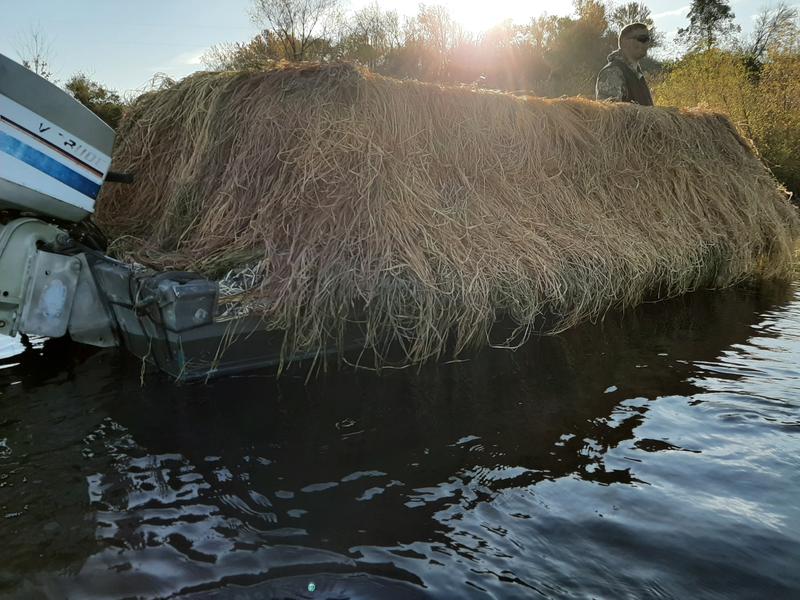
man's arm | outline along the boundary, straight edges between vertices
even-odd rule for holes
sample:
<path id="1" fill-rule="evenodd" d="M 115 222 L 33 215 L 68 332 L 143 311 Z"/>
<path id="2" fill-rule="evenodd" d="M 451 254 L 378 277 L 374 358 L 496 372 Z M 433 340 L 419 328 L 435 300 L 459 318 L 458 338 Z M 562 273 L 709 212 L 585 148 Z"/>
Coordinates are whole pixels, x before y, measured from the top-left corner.
<path id="1" fill-rule="evenodd" d="M 620 69 L 612 66 L 601 71 L 597 77 L 596 88 L 596 100 L 622 101 L 624 96 L 625 88 L 625 79 Z"/>

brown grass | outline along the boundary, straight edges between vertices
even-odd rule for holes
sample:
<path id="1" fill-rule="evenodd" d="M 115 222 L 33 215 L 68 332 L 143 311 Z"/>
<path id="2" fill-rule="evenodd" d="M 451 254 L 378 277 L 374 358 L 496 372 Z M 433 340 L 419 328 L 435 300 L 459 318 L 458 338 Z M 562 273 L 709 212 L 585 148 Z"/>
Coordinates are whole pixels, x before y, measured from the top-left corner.
<path id="1" fill-rule="evenodd" d="M 266 72 L 200 73 L 140 98 L 123 122 L 113 168 L 137 173 L 134 186 L 108 186 L 98 205 L 97 221 L 114 237 L 116 253 L 155 267 L 195 270 L 214 278 L 237 266 L 253 265 L 262 283 L 247 296 L 260 304 L 267 327 L 286 330 L 286 354 L 317 349 L 336 341 L 352 322 L 359 322 L 380 363 L 389 345 L 402 347 L 406 360 L 414 362 L 442 354 L 451 339 L 456 353 L 468 345 L 486 343 L 493 323 L 506 315 L 519 324 L 517 342 L 533 330 L 557 331 L 618 306 L 633 306 L 648 297 L 676 295 L 702 286 L 726 286 L 750 277 L 785 277 L 790 273 L 800 222 L 777 183 L 726 118 L 713 113 L 598 103 L 580 99 L 546 100 L 382 78 L 345 65 L 287 66 Z"/>

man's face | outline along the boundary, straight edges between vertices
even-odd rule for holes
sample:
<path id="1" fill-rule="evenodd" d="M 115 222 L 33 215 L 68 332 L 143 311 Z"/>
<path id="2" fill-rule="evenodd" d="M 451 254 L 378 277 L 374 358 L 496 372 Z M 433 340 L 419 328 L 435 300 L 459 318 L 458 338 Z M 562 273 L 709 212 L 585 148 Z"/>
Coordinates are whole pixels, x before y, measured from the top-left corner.
<path id="1" fill-rule="evenodd" d="M 648 30 L 643 28 L 634 30 L 628 33 L 621 43 L 621 47 L 626 55 L 631 58 L 638 61 L 646 55 L 651 43 L 651 37 Z"/>

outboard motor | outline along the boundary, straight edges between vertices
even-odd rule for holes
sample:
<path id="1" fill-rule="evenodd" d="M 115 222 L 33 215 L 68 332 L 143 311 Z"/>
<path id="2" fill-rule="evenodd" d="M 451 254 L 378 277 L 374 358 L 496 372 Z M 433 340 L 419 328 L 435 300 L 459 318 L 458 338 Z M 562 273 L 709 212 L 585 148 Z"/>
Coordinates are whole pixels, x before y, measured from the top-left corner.
<path id="1" fill-rule="evenodd" d="M 53 337 L 63 336 L 67 330 L 72 307 L 81 278 L 82 264 L 78 257 L 52 252 L 69 243 L 68 226 L 86 218 L 93 212 L 96 199 L 109 169 L 115 134 L 113 130 L 94 114 L 56 86 L 5 56 L 0 55 L 0 209 L 4 217 L 0 232 L 0 333 L 10 335 L 22 333 Z M 107 331 L 103 345 L 115 344 L 114 337 Z"/>
<path id="2" fill-rule="evenodd" d="M 96 199 L 111 162 L 111 154 L 115 136 L 114 131 L 93 113 L 56 86 L 8 58 L 0 54 L 0 208 L 12 208 L 69 222 L 78 222 L 93 212 Z"/>
<path id="3" fill-rule="evenodd" d="M 105 255 L 102 235 L 90 220 L 101 186 L 106 182 L 131 183 L 131 176 L 109 172 L 115 135 L 113 130 L 83 105 L 50 82 L 0 54 L 0 334 L 60 337 L 68 334 L 75 341 L 101 347 L 122 345 L 135 355 L 182 380 L 195 379 L 279 363 L 282 333 L 265 331 L 258 316 L 216 318 L 220 312 L 217 283 L 191 273 L 157 273 L 119 262 Z"/>

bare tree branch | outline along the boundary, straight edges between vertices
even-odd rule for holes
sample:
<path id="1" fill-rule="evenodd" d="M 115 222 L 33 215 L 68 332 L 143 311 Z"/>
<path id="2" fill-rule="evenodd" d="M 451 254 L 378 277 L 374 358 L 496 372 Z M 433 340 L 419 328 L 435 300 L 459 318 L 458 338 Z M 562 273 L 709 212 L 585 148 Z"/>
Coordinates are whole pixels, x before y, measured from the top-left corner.
<path id="1" fill-rule="evenodd" d="M 47 79 L 52 79 L 53 75 L 51 68 L 52 63 L 51 59 L 52 51 L 49 41 L 43 32 L 37 28 L 31 28 L 25 39 L 17 46 L 17 54 L 20 59 L 22 65 L 39 75 Z"/>
<path id="2" fill-rule="evenodd" d="M 328 36 L 330 28 L 335 21 L 341 6 L 341 0 L 254 0 L 251 15 L 254 22 L 271 30 L 279 39 L 288 59 L 296 61 L 307 60 L 320 57 L 321 49 L 328 46 L 323 42 Z"/>
<path id="3" fill-rule="evenodd" d="M 770 48 L 777 45 L 783 45 L 794 42 L 798 36 L 798 10 L 794 7 L 789 7 L 782 2 L 773 8 L 764 7 L 758 15 L 750 45 L 746 52 L 755 60 L 761 62 Z"/>

